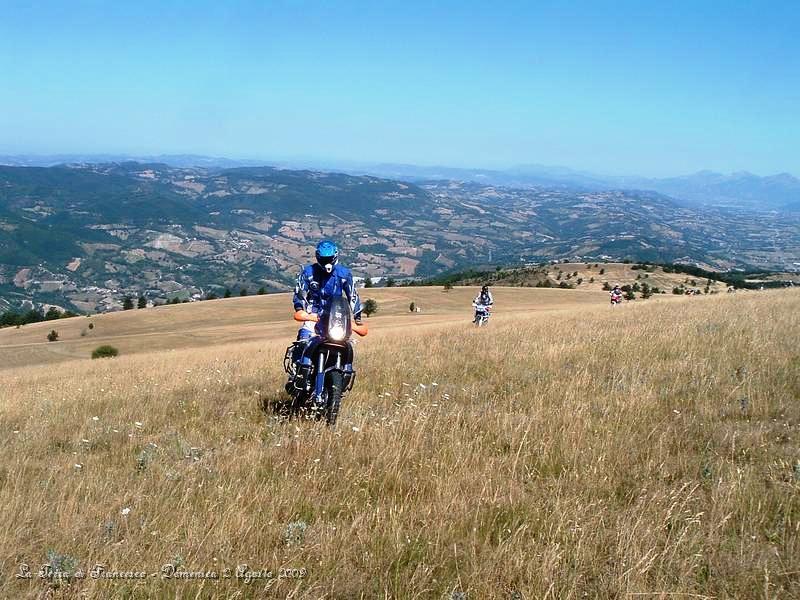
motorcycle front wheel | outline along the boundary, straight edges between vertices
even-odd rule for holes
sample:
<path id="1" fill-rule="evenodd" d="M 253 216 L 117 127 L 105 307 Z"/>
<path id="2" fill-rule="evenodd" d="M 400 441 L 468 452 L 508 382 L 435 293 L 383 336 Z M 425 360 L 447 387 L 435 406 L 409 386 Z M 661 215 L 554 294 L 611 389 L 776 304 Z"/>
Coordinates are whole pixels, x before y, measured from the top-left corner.
<path id="1" fill-rule="evenodd" d="M 338 416 L 343 392 L 344 382 L 343 374 L 339 371 L 331 371 L 326 378 L 326 385 L 327 399 L 325 409 L 325 417 L 327 425 L 331 427 L 335 426 Z"/>

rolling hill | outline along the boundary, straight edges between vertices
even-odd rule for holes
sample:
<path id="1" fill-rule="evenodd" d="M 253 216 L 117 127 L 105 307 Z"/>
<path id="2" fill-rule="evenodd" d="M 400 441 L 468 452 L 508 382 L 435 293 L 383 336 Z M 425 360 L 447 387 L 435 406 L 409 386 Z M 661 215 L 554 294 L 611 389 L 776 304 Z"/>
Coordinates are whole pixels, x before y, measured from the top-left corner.
<path id="1" fill-rule="evenodd" d="M 257 167 L 225 168 L 184 168 L 129 162 L 48 167 L 0 167 L 0 307 L 33 301 L 92 311 L 119 308 L 123 296 L 142 294 L 151 301 L 198 298 L 210 293 L 221 296 L 226 288 L 275 291 L 287 290 L 301 263 L 310 259 L 313 244 L 321 237 L 336 237 L 342 248 L 344 259 L 357 275 L 415 278 L 482 264 L 508 264 L 566 258 L 581 260 L 631 259 L 664 262 L 686 262 L 713 268 L 791 268 L 800 251 L 800 220 L 765 213 L 755 223 L 751 215 L 687 208 L 658 193 L 537 188 L 519 189 L 450 181 L 428 181 L 417 185 L 375 177 Z"/>
<path id="2" fill-rule="evenodd" d="M 0 369 L 14 367 L 89 359 L 93 349 L 102 344 L 114 344 L 124 355 L 207 347 L 250 341 L 272 342 L 278 340 L 288 345 L 296 336 L 297 326 L 292 319 L 291 295 L 287 294 L 270 294 L 263 296 L 240 297 L 78 317 L 0 329 Z M 471 302 L 479 288 L 458 287 L 446 292 L 440 287 L 367 288 L 360 292 L 363 299 L 372 298 L 378 302 L 379 310 L 369 320 L 379 336 L 406 328 L 412 324 L 415 328 L 435 325 L 468 323 L 472 317 Z M 578 309 L 585 306 L 605 305 L 608 294 L 599 291 L 539 290 L 498 289 L 494 291 L 497 302 L 496 314 L 547 312 Z M 52 328 L 59 332 L 59 342 L 47 342 L 46 335 Z M 421 312 L 411 314 L 408 307 L 412 300 Z"/>

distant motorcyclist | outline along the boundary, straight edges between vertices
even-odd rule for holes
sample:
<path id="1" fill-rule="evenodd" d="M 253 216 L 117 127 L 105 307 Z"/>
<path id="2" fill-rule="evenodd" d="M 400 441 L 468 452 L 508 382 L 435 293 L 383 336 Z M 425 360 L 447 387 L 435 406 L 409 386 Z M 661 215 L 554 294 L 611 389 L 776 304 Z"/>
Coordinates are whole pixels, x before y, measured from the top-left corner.
<path id="1" fill-rule="evenodd" d="M 492 295 L 488 285 L 484 285 L 481 289 L 480 293 L 475 297 L 472 304 L 475 309 L 474 323 L 478 323 L 482 315 L 488 315 L 490 308 L 494 303 Z"/>
<path id="2" fill-rule="evenodd" d="M 494 302 L 493 297 L 490 290 L 488 285 L 483 285 L 480 292 L 476 297 L 473 302 L 476 304 L 484 306 L 492 306 Z"/>
<path id="3" fill-rule="evenodd" d="M 623 296 L 622 295 L 622 290 L 618 284 L 613 287 L 610 293 L 611 301 L 612 306 L 619 304 L 621 304 Z"/>
<path id="4" fill-rule="evenodd" d="M 316 316 L 316 321 L 306 321 L 298 331 L 297 341 L 304 343 L 295 345 L 295 350 L 292 358 L 299 368 L 309 359 L 303 357 L 303 351 L 308 342 L 316 333 L 316 327 L 320 317 L 324 315 L 332 298 L 343 295 L 348 299 L 356 325 L 362 324 L 362 304 L 353 282 L 351 271 L 338 263 L 339 251 L 334 241 L 324 240 L 317 244 L 315 251 L 316 262 L 305 266 L 298 276 L 293 298 L 294 312 L 303 311 Z"/>

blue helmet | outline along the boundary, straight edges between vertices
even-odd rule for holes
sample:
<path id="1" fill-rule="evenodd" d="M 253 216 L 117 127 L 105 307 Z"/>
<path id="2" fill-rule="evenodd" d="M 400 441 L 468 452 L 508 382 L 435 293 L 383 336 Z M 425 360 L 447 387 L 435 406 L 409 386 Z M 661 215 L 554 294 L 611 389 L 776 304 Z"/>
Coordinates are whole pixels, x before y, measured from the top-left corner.
<path id="1" fill-rule="evenodd" d="M 328 240 L 323 240 L 317 244 L 315 254 L 317 263 L 329 273 L 333 271 L 333 266 L 337 264 L 339 251 L 335 242 Z"/>

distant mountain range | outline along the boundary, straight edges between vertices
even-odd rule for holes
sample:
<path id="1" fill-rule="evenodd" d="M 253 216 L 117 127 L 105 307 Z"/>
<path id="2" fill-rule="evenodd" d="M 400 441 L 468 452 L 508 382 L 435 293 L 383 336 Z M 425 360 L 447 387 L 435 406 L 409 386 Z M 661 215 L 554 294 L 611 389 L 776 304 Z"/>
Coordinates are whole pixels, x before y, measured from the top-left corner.
<path id="1" fill-rule="evenodd" d="M 30 155 L 0 156 L 0 165 L 19 166 L 50 166 L 73 163 L 93 164 L 130 161 L 165 164 L 174 167 L 228 168 L 270 166 L 288 169 L 302 169 L 336 171 L 353 175 L 368 175 L 416 183 L 435 180 L 450 180 L 516 188 L 544 188 L 595 191 L 618 189 L 656 191 L 671 197 L 684 206 L 743 209 L 762 211 L 800 212 L 800 180 L 786 172 L 764 177 L 745 172 L 737 172 L 727 175 L 710 171 L 700 171 L 691 175 L 663 178 L 600 175 L 558 166 L 523 165 L 504 170 L 459 168 L 442 166 L 423 166 L 404 164 L 330 161 L 290 160 L 269 161 L 232 159 L 197 155 L 166 155 L 148 156 L 63 154 L 46 156 Z"/>
<path id="2" fill-rule="evenodd" d="M 739 172 L 728 175 L 706 171 L 680 177 L 654 178 L 597 175 L 567 168 L 536 165 L 519 166 L 506 170 L 480 170 L 439 167 L 420 167 L 409 165 L 379 164 L 349 171 L 411 181 L 422 181 L 437 179 L 467 181 L 499 186 L 569 189 L 596 191 L 613 189 L 655 191 L 668 195 L 684 206 L 747 209 L 758 211 L 800 212 L 800 180 L 787 173 L 764 177 L 745 172 Z"/>
<path id="3" fill-rule="evenodd" d="M 800 215 L 745 210 L 689 207 L 653 191 L 595 190 L 568 184 L 502 186 L 436 177 L 415 183 L 373 176 L 265 167 L 177 167 L 159 163 L 113 163 L 46 167 L 0 167 L 0 307 L 34 301 L 87 310 L 106 310 L 119 307 L 123 296 L 143 294 L 151 300 L 198 297 L 211 293 L 288 289 L 301 264 L 311 259 L 314 242 L 325 236 L 339 240 L 344 260 L 358 276 L 423 277 L 454 269 L 570 258 L 577 260 L 623 259 L 689 263 L 718 269 L 741 268 L 793 269 L 800 260 Z"/>

